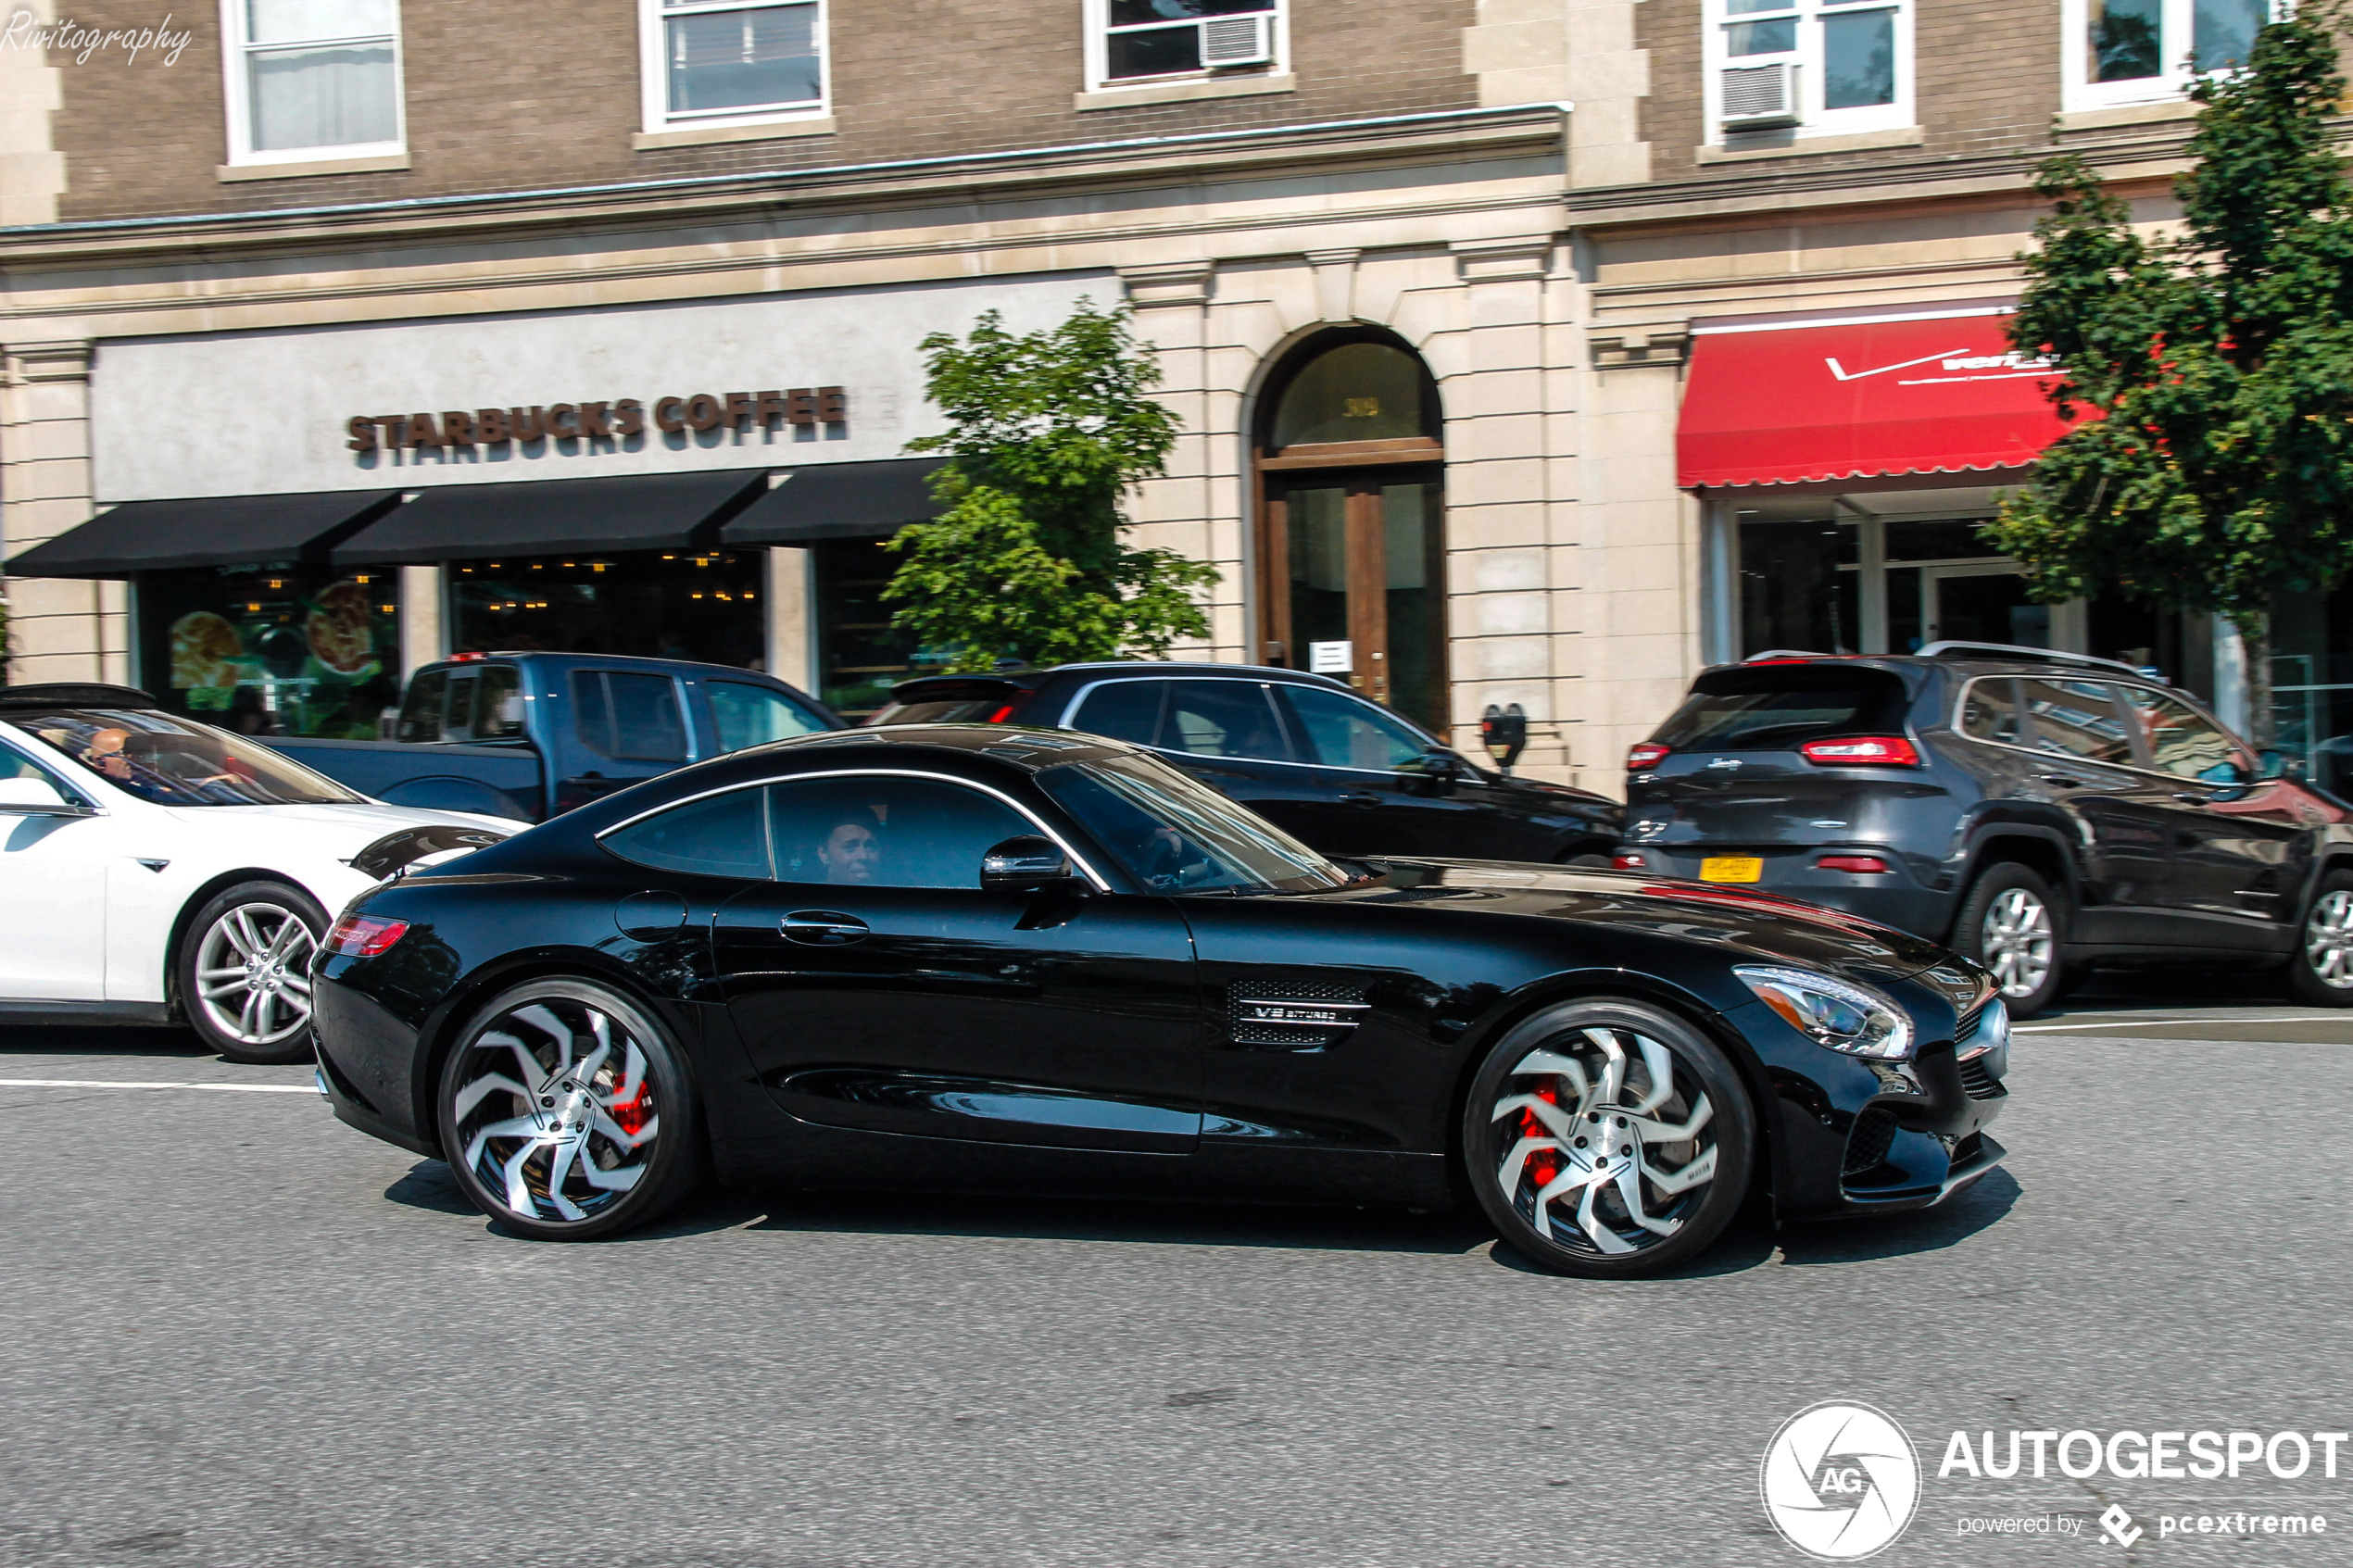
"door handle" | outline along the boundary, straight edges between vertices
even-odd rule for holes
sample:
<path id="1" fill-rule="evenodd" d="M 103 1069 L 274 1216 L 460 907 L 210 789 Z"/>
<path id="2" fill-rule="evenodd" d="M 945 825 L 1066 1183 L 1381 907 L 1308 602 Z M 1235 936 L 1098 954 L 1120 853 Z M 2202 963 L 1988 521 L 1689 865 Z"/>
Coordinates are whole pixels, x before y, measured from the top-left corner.
<path id="1" fill-rule="evenodd" d="M 1360 791 L 1352 791 L 1340 796 L 1340 802 L 1346 805 L 1360 807 L 1376 807 L 1382 804 L 1382 797 L 1376 794 Z"/>
<path id="2" fill-rule="evenodd" d="M 809 945 L 844 945 L 860 940 L 870 934 L 871 929 L 865 922 L 847 914 L 823 910 L 800 910 L 785 914 L 780 923 L 781 932 L 787 939 Z"/>
<path id="3" fill-rule="evenodd" d="M 2039 773 L 2034 776 L 2039 780 L 2064 788 L 2081 787 L 2082 781 L 2072 776 L 2051 773 Z"/>

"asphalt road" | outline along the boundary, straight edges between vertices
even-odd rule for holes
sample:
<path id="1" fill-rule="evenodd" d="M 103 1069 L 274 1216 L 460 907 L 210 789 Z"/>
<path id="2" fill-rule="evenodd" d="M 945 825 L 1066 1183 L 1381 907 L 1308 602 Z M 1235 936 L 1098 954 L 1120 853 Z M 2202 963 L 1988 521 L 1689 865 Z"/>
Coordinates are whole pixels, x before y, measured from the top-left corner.
<path id="1" fill-rule="evenodd" d="M 2353 1561 L 2353 1452 L 2334 1479 L 2168 1482 L 1937 1476 L 1952 1431 L 2353 1428 L 2353 1242 L 2344 1204 L 2353 1156 L 2353 1022 L 2194 979 L 2184 997 L 2092 996 L 2020 1037 L 2002 1136 L 2011 1163 L 1944 1210 L 1906 1220 L 1736 1235 L 1683 1276 L 1606 1286 L 1534 1273 L 1461 1216 L 1001 1201 L 960 1194 L 951 1167 L 922 1198 L 713 1195 L 657 1233 L 595 1246 L 512 1240 L 466 1208 L 446 1172 L 335 1123 L 294 1069 L 233 1068 L 164 1033 L 31 1030 L 0 1032 L 0 1103 L 10 1165 L 0 1212 L 0 1563 L 541 1568 L 880 1564 L 1797 1564 L 1758 1501 L 1759 1457 L 1786 1417 L 1829 1398 L 1869 1401 L 1906 1427 L 1927 1469 L 1917 1519 L 1878 1563 L 2333 1563 Z M 2158 1536 L 2157 1514 L 2188 1508 L 2328 1514 L 2323 1538 Z M 2048 1518 L 2082 1533 L 1961 1538 L 1962 1517 Z M 2129 1550 L 2101 1540 L 2094 1516 L 2116 1501 L 2146 1531 Z"/>

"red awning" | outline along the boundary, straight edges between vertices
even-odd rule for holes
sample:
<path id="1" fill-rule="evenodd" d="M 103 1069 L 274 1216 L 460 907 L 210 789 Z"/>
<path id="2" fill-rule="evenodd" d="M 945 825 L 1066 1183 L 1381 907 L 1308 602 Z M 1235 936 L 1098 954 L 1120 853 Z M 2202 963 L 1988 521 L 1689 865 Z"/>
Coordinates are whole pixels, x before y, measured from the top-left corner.
<path id="1" fill-rule="evenodd" d="M 2009 349 L 2005 313 L 1982 311 L 1931 318 L 1697 330 L 1679 427 L 1679 485 L 1689 488 L 1824 482 L 1919 473 L 1957 473 L 2021 468 L 2068 428 L 2043 397 L 2057 371 L 2046 361 L 2025 359 Z"/>

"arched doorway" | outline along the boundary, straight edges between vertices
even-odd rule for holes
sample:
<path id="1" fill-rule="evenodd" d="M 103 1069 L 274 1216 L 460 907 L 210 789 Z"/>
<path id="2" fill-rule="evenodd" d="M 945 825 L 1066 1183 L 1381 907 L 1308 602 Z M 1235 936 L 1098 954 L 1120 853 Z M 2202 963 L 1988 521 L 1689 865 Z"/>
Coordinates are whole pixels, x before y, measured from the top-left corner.
<path id="1" fill-rule="evenodd" d="M 1441 421 L 1436 383 L 1420 358 L 1394 337 L 1375 328 L 1323 333 L 1297 349 L 1278 370 L 1261 406 L 1255 458 L 1261 485 L 1258 596 L 1262 657 L 1266 662 L 1334 674 L 1443 737 L 1448 734 Z"/>

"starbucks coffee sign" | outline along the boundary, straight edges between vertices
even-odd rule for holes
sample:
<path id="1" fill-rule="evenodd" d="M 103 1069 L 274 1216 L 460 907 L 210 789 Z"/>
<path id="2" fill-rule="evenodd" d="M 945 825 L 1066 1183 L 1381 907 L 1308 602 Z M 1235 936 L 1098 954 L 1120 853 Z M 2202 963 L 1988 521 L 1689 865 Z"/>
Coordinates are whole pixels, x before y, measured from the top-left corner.
<path id="1" fill-rule="evenodd" d="M 351 415 L 345 422 L 347 449 L 364 454 L 387 449 L 447 448 L 555 441 L 623 440 L 643 435 L 648 426 L 648 406 L 637 397 L 609 400 L 376 415 Z M 664 433 L 778 429 L 783 426 L 846 426 L 849 417 L 845 387 L 824 387 L 661 396 L 650 404 L 652 426 Z"/>

